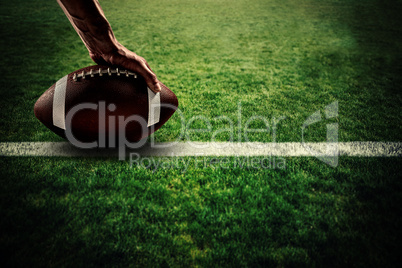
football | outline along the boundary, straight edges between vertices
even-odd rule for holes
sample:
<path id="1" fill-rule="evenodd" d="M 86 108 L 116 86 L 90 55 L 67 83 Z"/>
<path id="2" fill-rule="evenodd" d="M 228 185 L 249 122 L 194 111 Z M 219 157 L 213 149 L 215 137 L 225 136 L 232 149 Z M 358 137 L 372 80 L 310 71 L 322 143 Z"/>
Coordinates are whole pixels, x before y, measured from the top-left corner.
<path id="1" fill-rule="evenodd" d="M 161 91 L 155 94 L 147 86 L 144 79 L 136 73 L 115 67 L 96 65 L 81 69 L 66 75 L 45 91 L 35 104 L 34 109 L 35 116 L 50 130 L 74 144 L 95 144 L 99 147 L 111 147 L 115 145 L 118 139 L 124 139 L 130 142 L 136 142 L 145 138 L 160 128 L 172 115 L 178 107 L 178 101 L 176 95 L 161 82 Z"/>

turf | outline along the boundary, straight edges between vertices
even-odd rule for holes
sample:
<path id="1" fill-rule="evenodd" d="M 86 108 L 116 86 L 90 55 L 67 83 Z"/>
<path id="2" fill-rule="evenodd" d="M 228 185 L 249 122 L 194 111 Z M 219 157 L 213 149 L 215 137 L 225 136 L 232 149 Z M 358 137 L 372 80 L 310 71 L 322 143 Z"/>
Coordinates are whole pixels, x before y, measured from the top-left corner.
<path id="1" fill-rule="evenodd" d="M 281 267 L 285 266 L 384 267 L 400 263 L 401 187 L 400 158 L 340 158 L 338 167 L 332 168 L 314 158 L 285 158 L 283 166 L 255 169 L 243 158 L 167 158 L 152 159 L 164 165 L 156 169 L 148 158 L 139 166 L 115 159 L 1 157 L 0 161 L 1 199 L 0 235 L 2 263 L 8 266 L 260 266 Z M 218 141 L 300 142 L 302 124 L 314 112 L 335 101 L 339 103 L 339 116 L 310 126 L 305 134 L 306 141 L 326 141 L 326 123 L 339 123 L 339 141 L 401 141 L 401 100 L 402 46 L 401 19 L 402 3 L 396 0 L 380 1 L 334 0 L 170 1 L 141 1 L 117 0 L 100 2 L 119 41 L 146 59 L 161 81 L 177 94 L 180 110 L 154 136 L 157 141 L 185 140 Z M 55 1 L 0 0 L 0 86 L 0 141 L 62 141 L 34 118 L 33 105 L 42 93 L 65 74 L 92 64 L 84 46 Z M 247 123 L 254 115 L 267 120 L 269 128 L 266 132 L 252 132 L 244 135 Z M 253 120 L 250 128 L 267 128 L 264 120 Z M 234 135 L 224 131 L 214 136 L 213 132 L 232 127 Z M 210 132 L 195 132 L 190 129 L 208 127 Z M 185 123 L 185 135 L 181 135 L 181 116 Z"/>
<path id="2" fill-rule="evenodd" d="M 286 168 L 240 168 L 235 159 L 227 159 L 227 166 L 218 167 L 215 159 L 186 158 L 177 164 L 164 160 L 164 169 L 130 167 L 129 162 L 99 159 L 1 158 L 1 164 L 20 168 L 4 170 L 1 180 L 2 190 L 1 243 L 7 266 L 29 266 L 36 264 L 42 266 L 125 266 L 129 265 L 154 266 L 273 266 L 389 267 L 401 261 L 400 253 L 402 185 L 399 158 L 387 159 L 359 159 L 345 158 L 337 169 L 320 165 L 318 160 L 310 158 L 285 158 Z M 184 161 L 192 167 L 186 170 Z"/>
<path id="3" fill-rule="evenodd" d="M 287 117 L 278 124 L 276 141 L 300 141 L 300 128 L 308 116 L 334 101 L 339 101 L 339 140 L 344 141 L 401 141 L 401 109 L 400 80 L 402 52 L 400 28 L 399 1 L 380 4 L 374 1 L 304 1 L 226 1 L 147 1 L 140 4 L 130 1 L 105 1 L 102 5 L 119 41 L 147 59 L 159 78 L 177 94 L 186 125 L 192 116 L 204 116 L 211 124 L 212 132 L 187 135 L 192 140 L 211 140 L 213 131 L 230 126 L 230 122 L 216 118 L 225 114 L 232 122 L 236 133 L 238 126 L 238 105 L 242 107 L 242 127 L 253 116 L 262 116 L 272 124 L 274 118 Z M 32 109 L 37 98 L 62 76 L 92 63 L 84 46 L 55 1 L 14 1 L 10 3 L 2 3 L 1 18 L 3 38 L 0 42 L 2 63 L 0 103 L 2 112 L 1 141 L 27 141 L 60 140 L 35 120 Z M 164 141 L 179 137 L 180 116 L 176 115 L 156 136 L 157 140 Z M 312 141 L 323 141 L 325 137 L 325 122 L 321 121 L 308 138 Z M 273 141 L 271 129 L 268 133 L 250 134 L 249 141 Z M 220 141 L 231 140 L 227 132 L 215 137 Z M 205 122 L 199 120 L 188 128 L 202 127 Z M 264 128 L 264 122 L 256 120 L 253 127 Z M 234 137 L 233 141 L 245 141 L 244 136 Z"/>

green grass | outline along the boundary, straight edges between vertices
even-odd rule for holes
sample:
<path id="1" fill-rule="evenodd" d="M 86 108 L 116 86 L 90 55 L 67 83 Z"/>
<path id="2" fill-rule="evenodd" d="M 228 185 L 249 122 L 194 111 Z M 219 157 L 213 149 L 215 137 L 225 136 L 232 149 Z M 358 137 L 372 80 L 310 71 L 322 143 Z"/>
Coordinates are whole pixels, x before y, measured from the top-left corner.
<path id="1" fill-rule="evenodd" d="M 1 241 L 8 265 L 81 266 L 139 265 L 156 266 L 263 266 L 330 266 L 334 267 L 357 266 L 388 267 L 400 261 L 401 218 L 402 186 L 399 158 L 387 159 L 369 159 L 343 158 L 342 165 L 335 169 L 320 165 L 318 160 L 310 158 L 292 158 L 282 159 L 286 164 L 286 169 L 221 168 L 211 163 L 212 157 L 205 160 L 208 164 L 202 169 L 204 159 L 186 158 L 192 168 L 184 172 L 184 166 L 154 170 L 150 168 L 131 168 L 128 162 L 101 159 L 1 158 L 1 164 L 5 166 L 18 166 L 19 169 L 4 170 L 1 180 L 2 190 Z M 229 165 L 234 165 L 236 160 L 230 159 Z M 165 167 L 169 165 L 166 158 Z"/>
<path id="2" fill-rule="evenodd" d="M 401 100 L 400 89 L 401 57 L 402 53 L 399 15 L 400 2 L 384 4 L 368 1 L 316 1 L 305 1 L 198 1 L 147 1 L 140 4 L 132 1 L 105 1 L 102 5 L 119 41 L 147 59 L 159 78 L 177 94 L 186 122 L 193 116 L 200 115 L 210 119 L 213 131 L 227 126 L 227 122 L 213 119 L 224 114 L 233 120 L 236 132 L 238 102 L 242 104 L 243 125 L 251 116 L 260 115 L 270 120 L 284 116 L 277 131 L 277 141 L 300 141 L 300 129 L 305 119 L 314 112 L 335 100 L 339 101 L 340 141 L 368 140 L 373 141 L 401 141 Z M 37 98 L 56 81 L 65 74 L 92 63 L 85 48 L 58 6 L 54 1 L 15 1 L 2 4 L 1 16 L 2 30 L 1 50 L 2 66 L 0 102 L 2 113 L 0 137 L 2 141 L 28 141 L 61 140 L 51 133 L 34 118 L 32 108 Z M 155 135 L 158 141 L 172 140 L 177 137 L 179 118 L 178 114 Z M 321 122 L 309 139 L 313 141 L 322 141 L 325 136 L 325 122 Z M 271 133 L 251 136 L 252 141 L 272 141 Z M 211 140 L 211 133 L 200 133 L 190 136 L 192 140 Z M 218 140 L 228 140 L 227 135 L 220 135 Z M 264 127 L 263 122 L 255 122 L 258 127 Z"/>
<path id="3" fill-rule="evenodd" d="M 227 158 L 183 158 L 177 163 L 174 159 L 154 158 L 164 163 L 164 168 L 129 167 L 129 162 L 110 159 L 2 157 L 0 161 L 0 238 L 2 263 L 8 266 L 124 266 L 130 265 L 163 266 L 327 266 L 388 267 L 400 262 L 401 218 L 401 163 L 399 158 L 340 158 L 338 168 L 332 168 L 314 158 L 286 158 L 284 169 L 255 169 L 238 166 L 238 158 L 230 158 L 227 169 L 213 163 Z M 231 126 L 228 121 L 216 119 L 223 114 L 233 122 L 234 141 L 245 141 L 244 136 L 238 138 L 238 122 L 243 133 L 247 121 L 254 116 L 264 116 L 272 126 L 274 118 L 287 117 L 278 124 L 276 142 L 301 141 L 301 127 L 308 116 L 335 101 L 339 101 L 339 117 L 308 127 L 306 141 L 325 141 L 326 123 L 339 123 L 339 141 L 401 141 L 402 30 L 401 26 L 402 3 L 396 0 L 380 1 L 335 0 L 171 1 L 141 1 L 117 0 L 100 2 L 119 41 L 146 59 L 161 81 L 176 93 L 186 124 L 194 116 L 202 116 L 211 122 L 211 133 L 189 133 L 190 140 L 210 141 L 213 132 Z M 65 74 L 92 64 L 86 49 L 55 1 L 0 0 L 0 141 L 62 141 L 34 118 L 33 105 L 42 93 Z M 176 140 L 180 130 L 180 113 L 176 113 L 154 136 L 157 141 Z M 273 142 L 272 127 L 268 133 L 250 133 L 250 141 Z M 218 141 L 231 140 L 227 132 L 216 136 Z M 207 127 L 206 123 L 199 120 L 188 128 Z M 256 120 L 250 127 L 263 128 L 263 122 Z M 243 119 L 238 120 L 239 102 Z"/>

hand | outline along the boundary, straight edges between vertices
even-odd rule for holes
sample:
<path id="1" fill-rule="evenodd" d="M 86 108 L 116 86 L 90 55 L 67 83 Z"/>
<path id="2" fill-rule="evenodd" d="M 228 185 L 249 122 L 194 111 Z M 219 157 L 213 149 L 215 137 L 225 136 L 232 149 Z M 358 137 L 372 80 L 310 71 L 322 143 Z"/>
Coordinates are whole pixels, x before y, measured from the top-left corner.
<path id="1" fill-rule="evenodd" d="M 151 90 L 156 93 L 161 90 L 161 86 L 154 73 L 151 69 L 146 60 L 123 46 L 117 41 L 100 5 L 98 0 L 58 0 L 59 4 L 86 46 L 92 59 L 98 64 L 114 65 L 119 66 L 137 73 L 143 77 Z"/>
<path id="2" fill-rule="evenodd" d="M 148 86 L 152 91 L 156 93 L 162 91 L 158 80 L 155 74 L 152 70 L 147 62 L 144 58 L 129 50 L 122 45 L 118 44 L 116 50 L 107 54 L 102 55 L 98 55 L 90 52 L 91 59 L 98 64 L 114 65 L 123 67 L 124 68 L 135 72 L 141 75 L 145 80 Z"/>

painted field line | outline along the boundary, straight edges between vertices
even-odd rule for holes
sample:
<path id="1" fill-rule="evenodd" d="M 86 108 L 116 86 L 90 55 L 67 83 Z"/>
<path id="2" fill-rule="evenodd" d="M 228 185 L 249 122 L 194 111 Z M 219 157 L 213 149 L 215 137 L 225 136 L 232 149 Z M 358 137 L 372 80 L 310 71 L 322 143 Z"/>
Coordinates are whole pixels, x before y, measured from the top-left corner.
<path id="1" fill-rule="evenodd" d="M 304 156 L 317 156 L 320 152 L 325 154 L 328 144 L 324 142 L 322 143 L 305 143 L 295 142 L 273 143 L 246 142 L 242 143 L 216 142 L 179 142 L 177 143 L 155 143 L 152 147 L 150 143 L 138 149 L 125 148 L 126 154 L 137 153 L 141 156 L 266 156 L 270 155 L 275 156 L 287 156 L 291 157 Z M 118 157 L 119 149 L 81 149 L 73 146 L 66 142 L 4 142 L 0 144 L 0 156 L 52 156 L 75 157 Z M 402 156 L 402 142 L 341 142 L 328 145 L 333 146 L 338 146 L 339 156 L 370 157 L 398 157 Z"/>

